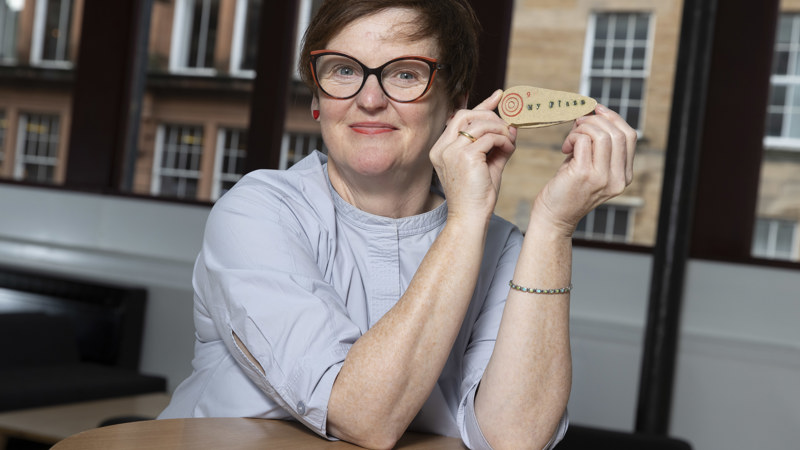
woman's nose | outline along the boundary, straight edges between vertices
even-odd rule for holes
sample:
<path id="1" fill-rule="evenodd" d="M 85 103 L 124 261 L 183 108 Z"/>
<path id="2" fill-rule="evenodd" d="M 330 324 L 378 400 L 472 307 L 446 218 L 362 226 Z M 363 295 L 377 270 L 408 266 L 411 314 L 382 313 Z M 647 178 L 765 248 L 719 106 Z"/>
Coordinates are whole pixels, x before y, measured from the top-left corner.
<path id="1" fill-rule="evenodd" d="M 376 109 L 385 107 L 388 103 L 389 99 L 385 94 L 376 76 L 370 74 L 361 90 L 357 96 L 357 101 L 360 106 L 367 109 Z"/>

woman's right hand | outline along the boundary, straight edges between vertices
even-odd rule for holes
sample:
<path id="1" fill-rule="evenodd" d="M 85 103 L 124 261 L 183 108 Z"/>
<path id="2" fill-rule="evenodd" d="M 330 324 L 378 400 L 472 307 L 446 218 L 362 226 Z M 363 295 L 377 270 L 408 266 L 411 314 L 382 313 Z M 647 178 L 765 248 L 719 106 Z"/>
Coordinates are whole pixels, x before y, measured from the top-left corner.
<path id="1" fill-rule="evenodd" d="M 495 207 L 500 187 L 501 176 L 505 166 L 515 149 L 517 130 L 511 127 L 494 112 L 502 96 L 502 91 L 498 90 L 472 110 L 460 110 L 449 120 L 445 130 L 430 152 L 430 158 L 443 186 L 448 205 L 448 211 L 451 218 L 488 221 Z M 469 138 L 460 134 L 460 130 L 476 138 L 474 142 Z"/>

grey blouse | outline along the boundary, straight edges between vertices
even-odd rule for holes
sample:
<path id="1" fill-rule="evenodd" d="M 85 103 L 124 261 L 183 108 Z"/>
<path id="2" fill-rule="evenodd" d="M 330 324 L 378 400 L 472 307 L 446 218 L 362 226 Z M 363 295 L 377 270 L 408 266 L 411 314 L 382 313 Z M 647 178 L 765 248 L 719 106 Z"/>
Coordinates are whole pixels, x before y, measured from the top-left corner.
<path id="1" fill-rule="evenodd" d="M 188 417 L 249 417 L 298 420 L 323 437 L 331 438 L 326 431 L 327 406 L 332 386 L 350 347 L 398 301 L 447 219 L 447 202 L 426 214 L 398 219 L 370 215 L 345 202 L 331 186 L 327 174 L 327 157 L 317 151 L 286 171 L 257 171 L 247 175 L 214 205 L 207 221 L 202 248 L 196 262 L 193 279 L 194 292 L 195 350 L 192 374 L 176 388 L 171 402 L 159 418 Z M 489 448 L 474 417 L 474 396 L 483 372 L 491 356 L 511 278 L 523 237 L 513 225 L 494 215 L 491 220 L 479 279 L 469 308 L 450 355 L 434 390 L 409 429 L 462 438 L 469 448 Z M 234 331 L 265 371 L 264 376 L 243 353 L 232 338 Z M 566 415 L 553 441 L 559 440 L 566 428 Z"/>

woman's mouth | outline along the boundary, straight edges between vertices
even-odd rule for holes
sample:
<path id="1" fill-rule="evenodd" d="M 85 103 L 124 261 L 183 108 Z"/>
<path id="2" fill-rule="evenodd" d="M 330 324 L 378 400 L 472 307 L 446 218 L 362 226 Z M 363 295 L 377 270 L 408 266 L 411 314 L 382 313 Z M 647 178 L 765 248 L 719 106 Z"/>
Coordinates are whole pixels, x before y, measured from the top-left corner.
<path id="1" fill-rule="evenodd" d="M 369 135 L 376 135 L 389 132 L 395 131 L 397 129 L 395 127 L 385 123 L 371 122 L 363 122 L 359 123 L 350 124 L 350 128 L 355 132 L 360 134 Z"/>

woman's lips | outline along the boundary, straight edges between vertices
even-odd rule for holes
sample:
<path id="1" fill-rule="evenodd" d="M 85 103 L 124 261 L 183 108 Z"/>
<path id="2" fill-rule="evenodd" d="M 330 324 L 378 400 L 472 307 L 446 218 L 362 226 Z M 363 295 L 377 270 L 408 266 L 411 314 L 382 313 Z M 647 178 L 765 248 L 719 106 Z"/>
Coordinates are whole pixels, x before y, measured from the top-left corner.
<path id="1" fill-rule="evenodd" d="M 362 123 L 355 123 L 350 125 L 350 128 L 354 131 L 361 134 L 370 135 L 375 135 L 394 131 L 397 129 L 393 126 L 385 123 L 369 122 L 364 122 Z"/>

